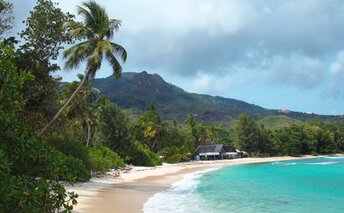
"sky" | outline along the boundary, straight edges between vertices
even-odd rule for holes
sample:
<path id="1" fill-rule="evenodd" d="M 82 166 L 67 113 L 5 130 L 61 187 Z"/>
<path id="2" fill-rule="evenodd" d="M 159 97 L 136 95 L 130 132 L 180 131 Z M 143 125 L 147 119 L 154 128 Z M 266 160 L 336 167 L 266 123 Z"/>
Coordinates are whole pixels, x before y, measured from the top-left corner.
<path id="1" fill-rule="evenodd" d="M 124 46 L 128 53 L 128 60 L 123 66 L 124 72 L 138 72 L 145 71 L 161 75 L 166 81 L 182 88 L 186 91 L 238 99 L 270 109 L 286 109 L 309 113 L 343 115 L 344 108 L 344 1 L 339 0 L 224 0 L 104 0 L 98 0 L 99 4 L 105 7 L 110 17 L 122 20 L 122 26 L 115 36 L 113 41 Z M 35 4 L 35 0 L 10 0 L 14 5 L 14 14 L 16 18 L 13 31 L 18 31 L 24 27 L 21 23 Z M 81 0 L 55 0 L 63 10 L 76 14 L 76 6 L 81 4 Z M 56 72 L 66 81 L 77 80 L 76 74 L 84 72 L 82 66 L 77 70 Z M 100 78 L 109 76 L 112 72 L 108 65 L 104 65 L 95 77 Z M 63 60 L 59 58 L 59 63 L 63 68 Z"/>

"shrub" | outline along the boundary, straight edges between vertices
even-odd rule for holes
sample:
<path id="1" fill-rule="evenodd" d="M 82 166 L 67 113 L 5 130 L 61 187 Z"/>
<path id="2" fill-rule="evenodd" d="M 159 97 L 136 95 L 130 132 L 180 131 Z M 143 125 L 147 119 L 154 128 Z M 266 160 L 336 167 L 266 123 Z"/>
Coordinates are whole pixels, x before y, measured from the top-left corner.
<path id="1" fill-rule="evenodd" d="M 76 140 L 68 140 L 66 137 L 65 139 L 64 137 L 63 142 L 59 142 L 56 148 L 66 155 L 69 156 L 80 159 L 83 163 L 85 165 L 86 169 L 90 170 L 91 168 L 91 163 L 89 155 L 88 150 L 85 145 L 81 142 Z"/>
<path id="2" fill-rule="evenodd" d="M 84 164 L 80 159 L 72 157 L 73 156 L 66 156 L 64 160 L 64 165 L 67 167 L 68 173 L 70 176 L 70 178 L 77 178 L 74 180 L 79 181 L 87 181 L 89 180 L 91 176 L 90 174 L 90 170 L 86 169 L 85 165 Z"/>
<path id="3" fill-rule="evenodd" d="M 112 168 L 120 167 L 124 167 L 125 165 L 124 161 L 120 157 L 119 155 L 108 148 L 104 146 L 96 146 L 89 148 L 89 152 L 91 163 L 91 169 L 95 171 L 105 172 Z"/>
<path id="4" fill-rule="evenodd" d="M 155 166 L 159 164 L 161 164 L 161 160 L 160 160 L 158 155 L 151 151 L 147 146 L 143 144 L 138 141 L 134 141 L 136 142 L 133 142 L 128 151 L 129 155 L 127 158 L 129 162 L 135 165 L 142 166 Z"/>
<path id="5" fill-rule="evenodd" d="M 58 181 L 54 175 L 48 180 L 44 177 L 36 178 L 21 174 L 13 175 L 11 169 L 11 164 L 9 160 L 0 149 L 0 163 L 1 161 L 0 170 L 0 208 L 1 212 L 53 212 L 60 211 L 62 206 L 66 212 L 70 212 L 72 209 L 72 205 L 76 204 L 77 195 L 73 193 L 67 193 L 63 186 Z"/>

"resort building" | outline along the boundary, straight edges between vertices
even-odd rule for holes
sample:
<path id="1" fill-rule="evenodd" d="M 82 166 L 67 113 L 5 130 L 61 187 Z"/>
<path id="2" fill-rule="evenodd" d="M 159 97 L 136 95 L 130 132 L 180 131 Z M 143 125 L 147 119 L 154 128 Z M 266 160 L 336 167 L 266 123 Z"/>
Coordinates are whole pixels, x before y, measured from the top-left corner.
<path id="1" fill-rule="evenodd" d="M 234 147 L 230 145 L 218 144 L 206 144 L 204 145 L 199 145 L 197 149 L 195 159 L 197 160 L 201 160 L 205 159 L 206 160 L 213 160 L 228 159 L 239 158 L 241 157 L 240 153 L 237 152 Z"/>

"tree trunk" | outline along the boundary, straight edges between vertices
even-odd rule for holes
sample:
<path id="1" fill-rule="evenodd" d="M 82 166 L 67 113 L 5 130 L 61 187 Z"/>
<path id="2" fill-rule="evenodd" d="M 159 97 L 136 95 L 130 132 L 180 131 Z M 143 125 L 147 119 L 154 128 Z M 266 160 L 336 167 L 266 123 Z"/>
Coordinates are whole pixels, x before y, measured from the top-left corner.
<path id="1" fill-rule="evenodd" d="M 76 89 L 73 93 L 61 108 L 55 115 L 50 122 L 43 127 L 40 131 L 39 134 L 43 134 L 47 129 L 62 113 L 67 106 L 80 90 L 88 78 L 91 72 L 87 71 L 84 77 L 77 88 Z"/>
<path id="2" fill-rule="evenodd" d="M 89 144 L 91 137 L 91 129 L 90 124 L 88 119 L 86 123 L 87 123 L 87 135 L 86 148 L 87 146 L 88 148 Z"/>

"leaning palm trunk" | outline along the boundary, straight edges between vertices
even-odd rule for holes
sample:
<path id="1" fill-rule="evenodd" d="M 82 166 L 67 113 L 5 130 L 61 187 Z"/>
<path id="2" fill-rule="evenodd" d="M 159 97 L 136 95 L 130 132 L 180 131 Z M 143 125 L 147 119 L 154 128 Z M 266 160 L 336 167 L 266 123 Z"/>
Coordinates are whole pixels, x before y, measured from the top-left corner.
<path id="1" fill-rule="evenodd" d="M 86 143 L 86 147 L 88 147 L 91 139 L 91 128 L 90 121 L 88 118 L 86 122 L 87 126 L 87 134 Z"/>
<path id="2" fill-rule="evenodd" d="M 88 70 L 79 85 L 73 93 L 61 108 L 55 115 L 51 120 L 49 123 L 48 123 L 41 129 L 40 134 L 44 133 L 47 129 L 62 113 L 68 105 L 80 90 L 84 84 L 88 79 L 90 75 L 90 71 Z"/>

